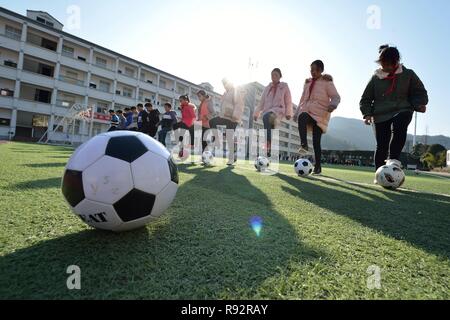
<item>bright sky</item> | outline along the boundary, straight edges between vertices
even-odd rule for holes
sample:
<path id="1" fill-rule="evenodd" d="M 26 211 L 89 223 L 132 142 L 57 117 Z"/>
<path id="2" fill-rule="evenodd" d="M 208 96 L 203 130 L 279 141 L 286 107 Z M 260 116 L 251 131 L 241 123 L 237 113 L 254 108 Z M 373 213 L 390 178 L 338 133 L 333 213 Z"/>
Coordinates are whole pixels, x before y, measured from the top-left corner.
<path id="1" fill-rule="evenodd" d="M 24 15 L 27 9 L 47 11 L 66 25 L 65 31 L 106 47 L 171 73 L 195 83 L 210 82 L 222 94 L 221 78 L 228 77 L 238 84 L 256 81 L 266 85 L 270 82 L 270 71 L 275 67 L 281 68 L 285 80 L 290 86 L 296 104 L 299 100 L 304 81 L 309 75 L 309 64 L 316 59 L 324 60 L 326 72 L 334 76 L 336 86 L 342 97 L 342 104 L 334 115 L 360 119 L 359 102 L 363 89 L 376 68 L 377 49 L 380 44 L 388 43 L 398 46 L 406 66 L 415 70 L 425 83 L 430 95 L 429 112 L 425 115 L 419 115 L 418 134 L 424 134 L 427 126 L 429 135 L 443 134 L 450 136 L 449 90 L 450 86 L 450 40 L 450 0 L 369 0 L 291 0 L 264 1 L 258 0 L 167 0 L 163 1 L 145 0 L 122 1 L 112 0 L 15 0 L 0 0 L 0 5 Z M 73 4 L 81 10 L 80 26 L 69 28 L 71 15 L 67 11 Z M 249 72 L 249 58 L 258 66 Z M 379 20 L 376 12 L 379 8 Z M 377 6 L 373 12 L 372 5 Z"/>

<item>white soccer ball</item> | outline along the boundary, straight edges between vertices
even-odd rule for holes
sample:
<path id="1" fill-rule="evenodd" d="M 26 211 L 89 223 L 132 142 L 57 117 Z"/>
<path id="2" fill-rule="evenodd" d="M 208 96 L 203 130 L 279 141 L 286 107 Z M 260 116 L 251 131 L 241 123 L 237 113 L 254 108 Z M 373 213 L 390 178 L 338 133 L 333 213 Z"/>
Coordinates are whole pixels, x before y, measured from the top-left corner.
<path id="1" fill-rule="evenodd" d="M 394 190 L 402 186 L 405 181 L 405 175 L 402 169 L 398 165 L 392 164 L 388 164 L 379 168 L 376 173 L 376 180 L 379 185 L 387 189 L 392 189 Z"/>
<path id="2" fill-rule="evenodd" d="M 255 161 L 254 165 L 256 169 L 259 172 L 263 172 L 267 170 L 265 169 L 268 169 L 270 165 L 270 161 L 265 157 L 259 156 Z"/>
<path id="3" fill-rule="evenodd" d="M 64 174 L 62 184 L 62 193 L 75 214 L 87 224 L 95 228 L 117 232 L 135 229 L 143 226 L 162 215 L 174 200 L 178 187 L 178 172 L 169 152 L 162 144 L 142 133 L 127 131 L 116 131 L 98 135 L 82 145 L 74 152 L 67 165 Z"/>
<path id="4" fill-rule="evenodd" d="M 202 155 L 202 161 L 204 165 L 208 165 L 207 166 L 212 164 L 214 160 L 214 156 L 211 151 L 205 151 Z"/>
<path id="5" fill-rule="evenodd" d="M 306 177 L 310 175 L 313 171 L 313 166 L 311 162 L 307 159 L 300 159 L 295 162 L 294 167 L 296 174 L 302 177 Z"/>

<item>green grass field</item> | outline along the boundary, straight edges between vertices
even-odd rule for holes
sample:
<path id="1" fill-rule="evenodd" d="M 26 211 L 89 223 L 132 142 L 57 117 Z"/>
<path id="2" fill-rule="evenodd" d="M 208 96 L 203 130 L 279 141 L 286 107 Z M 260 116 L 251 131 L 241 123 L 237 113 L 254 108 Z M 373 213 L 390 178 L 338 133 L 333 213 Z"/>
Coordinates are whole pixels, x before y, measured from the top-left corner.
<path id="1" fill-rule="evenodd" d="M 180 188 L 173 205 L 163 217 L 147 227 L 133 232 L 117 234 L 90 229 L 70 211 L 60 192 L 60 182 L 64 167 L 73 150 L 67 148 L 16 143 L 0 144 L 0 299 L 24 298 L 63 299 L 302 299 L 450 299 L 450 179 L 409 175 L 403 190 L 393 192 L 371 185 L 373 174 L 370 170 L 340 167 L 325 167 L 324 177 L 302 179 L 295 176 L 291 165 L 281 164 L 281 173 L 274 176 L 259 175 L 250 165 L 231 168 L 221 166 L 206 168 L 196 165 L 180 165 Z M 66 286 L 66 268 L 77 264 L 81 269 L 81 290 L 69 291 Z M 381 289 L 368 289 L 368 269 L 372 264 L 381 268 Z M 251 216 L 263 217 L 263 227 L 259 238 L 249 226 Z"/>

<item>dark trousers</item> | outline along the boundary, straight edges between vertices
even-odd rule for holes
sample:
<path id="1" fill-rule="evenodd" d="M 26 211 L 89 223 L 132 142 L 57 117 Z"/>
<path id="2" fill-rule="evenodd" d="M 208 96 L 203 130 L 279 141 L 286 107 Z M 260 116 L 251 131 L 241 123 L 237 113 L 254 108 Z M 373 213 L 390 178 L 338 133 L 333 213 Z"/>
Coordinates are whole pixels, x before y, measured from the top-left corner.
<path id="1" fill-rule="evenodd" d="M 263 119 L 264 129 L 267 130 L 267 141 L 270 145 L 272 138 L 272 130 L 276 129 L 275 128 L 277 118 L 276 114 L 272 112 L 267 112 L 263 117 Z"/>
<path id="2" fill-rule="evenodd" d="M 406 142 L 408 127 L 412 120 L 413 112 L 407 111 L 399 114 L 387 121 L 375 124 L 375 131 L 377 144 L 377 148 L 375 154 L 375 164 L 377 169 L 385 164 L 385 160 L 390 159 L 400 160 L 400 156 Z"/>
<path id="3" fill-rule="evenodd" d="M 305 112 L 300 115 L 298 119 L 298 124 L 299 134 L 301 141 L 301 146 L 308 149 L 307 133 L 307 129 L 308 125 L 311 125 L 313 129 L 313 144 L 315 156 L 315 160 L 316 164 L 315 165 L 316 169 L 321 168 L 321 158 L 322 154 L 321 143 L 321 138 L 323 133 L 321 129 L 317 124 L 317 123 L 309 114 Z"/>
<path id="4" fill-rule="evenodd" d="M 157 134 L 158 128 L 155 126 L 151 126 L 148 131 L 149 132 L 146 132 L 150 137 L 155 138 L 156 134 Z"/>
<path id="5" fill-rule="evenodd" d="M 236 130 L 238 123 L 236 122 L 231 121 L 231 120 L 219 117 L 217 117 L 210 120 L 210 125 L 211 129 L 217 129 L 218 126 L 225 126 L 227 130 Z M 227 142 L 231 149 L 229 152 L 229 161 L 232 162 L 236 161 L 235 150 L 236 150 L 235 143 L 234 135 L 228 139 L 230 139 L 231 140 Z"/>
<path id="6" fill-rule="evenodd" d="M 173 130 L 184 129 L 189 131 L 191 139 L 191 145 L 194 145 L 194 126 L 188 127 L 185 123 L 181 122 L 174 124 Z M 184 141 L 184 136 L 182 135 L 180 135 L 179 140 L 180 142 Z"/>

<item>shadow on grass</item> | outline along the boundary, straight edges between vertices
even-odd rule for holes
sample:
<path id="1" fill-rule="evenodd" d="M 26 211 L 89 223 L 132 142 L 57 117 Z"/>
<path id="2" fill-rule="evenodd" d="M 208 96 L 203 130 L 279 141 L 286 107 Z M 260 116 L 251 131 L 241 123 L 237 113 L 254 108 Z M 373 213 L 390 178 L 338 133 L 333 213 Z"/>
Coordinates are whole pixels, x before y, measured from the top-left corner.
<path id="1" fill-rule="evenodd" d="M 9 185 L 7 188 L 23 190 L 21 189 L 40 189 L 59 188 L 61 185 L 61 177 L 56 177 L 58 178 L 53 178 L 34 180 L 16 183 L 16 184 Z"/>
<path id="2" fill-rule="evenodd" d="M 335 179 L 335 182 L 327 180 L 315 179 L 319 184 L 314 184 L 308 181 L 285 175 L 278 175 L 279 178 L 285 181 L 294 188 L 282 187 L 285 191 L 291 194 L 336 214 L 348 217 L 366 226 L 390 236 L 396 239 L 403 240 L 430 253 L 450 259 L 450 240 L 449 233 L 450 227 L 449 198 L 444 196 L 424 194 L 406 191 L 390 191 L 357 184 L 351 184 L 352 188 L 348 187 L 348 183 Z M 369 195 L 371 201 L 357 196 L 341 189 L 355 192 L 365 196 Z M 374 195 L 378 192 L 383 198 Z M 370 190 L 370 194 L 366 193 Z"/>
<path id="3" fill-rule="evenodd" d="M 193 178 L 180 187 L 177 197 L 167 215 L 148 228 L 122 234 L 115 234 L 91 230 L 68 235 L 19 250 L 0 258 L 0 298 L 81 298 L 162 299 L 200 299 L 265 297 L 258 289 L 267 279 L 283 273 L 288 274 L 290 265 L 308 263 L 326 255 L 304 245 L 290 223 L 274 210 L 270 200 L 244 177 L 235 173 L 229 168 L 214 172 L 200 166 L 180 165 L 180 171 Z M 81 290 L 77 292 L 66 290 L 66 268 L 71 265 L 79 265 L 82 275 Z M 250 227 L 249 220 L 255 214 L 263 218 L 263 227 L 259 238 Z M 277 297 L 273 287 L 265 290 L 271 298 Z"/>
<path id="4" fill-rule="evenodd" d="M 43 163 L 27 164 L 23 165 L 26 167 L 33 168 L 52 168 L 65 167 L 66 163 L 60 162 L 56 162 L 52 163 Z"/>

